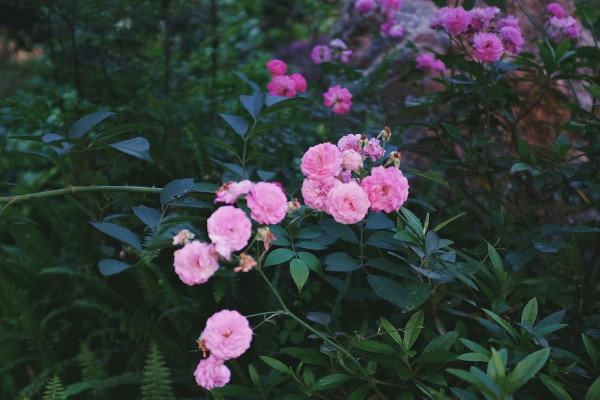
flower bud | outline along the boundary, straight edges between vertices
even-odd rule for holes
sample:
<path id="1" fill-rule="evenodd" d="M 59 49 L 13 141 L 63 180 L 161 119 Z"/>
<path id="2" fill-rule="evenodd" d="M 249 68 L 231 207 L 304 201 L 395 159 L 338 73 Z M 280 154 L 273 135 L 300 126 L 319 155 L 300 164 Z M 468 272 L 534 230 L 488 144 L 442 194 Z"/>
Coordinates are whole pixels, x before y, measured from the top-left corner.
<path id="1" fill-rule="evenodd" d="M 396 152 L 392 152 L 386 161 L 384 166 L 389 166 L 393 164 L 396 168 L 400 168 L 402 157 L 400 152 L 398 151 L 394 151 Z"/>
<path id="2" fill-rule="evenodd" d="M 252 270 L 254 266 L 258 265 L 257 264 L 256 260 L 252 257 L 244 253 L 240 253 L 240 262 L 239 266 L 234 268 L 234 272 L 244 272 L 246 273 Z"/>
<path id="3" fill-rule="evenodd" d="M 295 212 L 300 209 L 301 205 L 297 198 L 293 198 L 292 200 L 288 202 L 288 206 L 287 211 L 288 214 Z"/>
<path id="4" fill-rule="evenodd" d="M 266 227 L 261 227 L 257 229 L 257 234 L 256 239 L 259 241 L 263 241 L 264 243 L 264 247 L 265 251 L 269 249 L 270 247 L 271 242 L 276 239 L 275 237 L 268 227 L 264 226 Z"/>
<path id="5" fill-rule="evenodd" d="M 173 245 L 186 244 L 190 242 L 191 240 L 195 238 L 195 234 L 186 229 L 184 229 L 179 232 L 173 237 Z"/>
<path id="6" fill-rule="evenodd" d="M 385 142 L 389 141 L 392 135 L 391 130 L 389 126 L 387 126 L 379 133 L 380 134 L 376 137 L 379 138 Z"/>
<path id="7" fill-rule="evenodd" d="M 358 141 L 358 147 L 362 154 L 364 154 L 365 150 L 368 150 L 369 146 L 369 141 L 366 135 L 362 134 L 361 135 Z"/>

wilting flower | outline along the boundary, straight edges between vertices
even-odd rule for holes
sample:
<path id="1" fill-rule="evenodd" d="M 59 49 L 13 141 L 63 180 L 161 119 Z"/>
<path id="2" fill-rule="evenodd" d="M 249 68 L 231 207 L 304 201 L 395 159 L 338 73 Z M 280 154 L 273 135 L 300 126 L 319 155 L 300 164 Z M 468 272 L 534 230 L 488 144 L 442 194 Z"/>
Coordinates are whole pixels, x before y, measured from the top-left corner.
<path id="1" fill-rule="evenodd" d="M 240 265 L 234 268 L 234 272 L 244 272 L 246 273 L 252 270 L 254 266 L 258 265 L 257 264 L 256 260 L 252 257 L 248 255 L 245 253 L 241 253 L 240 256 Z"/>
<path id="2" fill-rule="evenodd" d="M 270 230 L 269 227 L 259 227 L 257 230 L 256 240 L 265 242 L 264 243 L 264 247 L 265 251 L 269 250 L 271 242 L 276 239 L 274 235 Z"/>
<path id="3" fill-rule="evenodd" d="M 521 29 L 519 27 L 507 26 L 500 29 L 499 32 L 503 42 L 504 49 L 511 54 L 516 55 L 521 52 L 524 41 L 522 35 Z"/>
<path id="4" fill-rule="evenodd" d="M 173 245 L 186 244 L 190 242 L 191 240 L 195 238 L 195 234 L 191 232 L 187 229 L 184 229 L 180 231 L 173 237 Z"/>
<path id="5" fill-rule="evenodd" d="M 471 27 L 476 31 L 481 30 L 485 30 L 489 27 L 491 22 L 500 11 L 499 7 L 489 7 L 481 8 L 477 7 L 479 8 L 474 8 L 469 11 L 471 18 Z"/>

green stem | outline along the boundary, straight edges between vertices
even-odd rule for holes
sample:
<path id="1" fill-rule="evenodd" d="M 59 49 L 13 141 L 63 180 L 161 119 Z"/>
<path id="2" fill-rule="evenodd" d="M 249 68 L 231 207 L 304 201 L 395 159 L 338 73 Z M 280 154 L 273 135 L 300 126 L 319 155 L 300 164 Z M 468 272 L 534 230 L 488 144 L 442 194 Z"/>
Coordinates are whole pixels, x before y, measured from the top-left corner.
<path id="1" fill-rule="evenodd" d="M 262 270 L 260 263 L 256 269 L 276 298 L 282 308 L 284 314 L 289 316 L 306 329 L 319 337 L 326 343 L 342 353 L 353 362 L 362 375 L 364 375 L 371 387 L 379 396 L 382 400 L 386 400 L 387 398 L 379 389 L 372 379 L 362 366 L 352 354 L 344 348 L 332 341 L 322 333 L 314 328 L 290 311 L 284 301 L 279 294 L 277 290 Z"/>
<path id="2" fill-rule="evenodd" d="M 60 196 L 76 193 L 89 192 L 127 192 L 140 193 L 157 194 L 161 192 L 162 188 L 136 186 L 71 186 L 61 189 L 57 189 L 27 194 L 10 196 L 0 197 L 0 203 L 14 203 L 42 198 Z"/>

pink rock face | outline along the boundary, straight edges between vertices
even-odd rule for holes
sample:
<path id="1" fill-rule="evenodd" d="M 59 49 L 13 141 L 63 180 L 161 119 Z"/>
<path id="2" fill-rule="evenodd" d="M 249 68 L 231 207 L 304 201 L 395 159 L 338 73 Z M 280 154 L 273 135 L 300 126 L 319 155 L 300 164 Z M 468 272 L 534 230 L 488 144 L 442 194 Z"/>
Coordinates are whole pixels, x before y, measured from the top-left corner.
<path id="1" fill-rule="evenodd" d="M 193 241 L 184 245 L 184 247 L 174 252 L 174 268 L 176 273 L 183 282 L 188 285 L 193 285 L 205 283 L 219 268 L 218 259 L 218 255 L 210 245 L 199 241 Z"/>
<path id="2" fill-rule="evenodd" d="M 332 215 L 335 221 L 342 224 L 351 224 L 356 223 L 364 219 L 367 214 L 370 204 L 367 195 L 356 182 L 351 181 L 348 183 L 341 183 L 330 190 L 327 197 L 327 212 Z"/>
<path id="3" fill-rule="evenodd" d="M 322 179 L 312 179 L 308 178 L 304 180 L 301 189 L 303 198 L 306 205 L 318 211 L 325 211 L 327 207 L 326 206 L 327 195 L 332 188 L 341 183 L 339 180 L 333 177 L 330 177 Z"/>
<path id="4" fill-rule="evenodd" d="M 474 52 L 473 55 L 475 59 L 484 63 L 485 64 L 498 61 L 503 55 L 503 50 L 502 42 L 497 35 L 490 33 L 481 33 L 474 36 L 473 41 Z"/>
<path id="5" fill-rule="evenodd" d="M 330 143 L 322 143 L 309 148 L 302 158 L 301 169 L 304 175 L 309 178 L 316 179 L 320 179 L 337 176 L 341 172 L 342 166 L 342 155 L 336 146 Z"/>
<path id="6" fill-rule="evenodd" d="M 381 167 L 376 167 L 371 170 L 371 175 L 364 178 L 362 182 L 362 188 L 366 193 L 371 204 L 371 209 L 375 211 L 383 211 L 387 213 L 394 211 L 398 211 L 402 206 L 408 197 L 409 186 L 407 180 L 399 169 L 392 167 L 385 168 Z"/>
<path id="7" fill-rule="evenodd" d="M 297 84 L 294 79 L 287 75 L 273 75 L 272 79 L 267 85 L 267 89 L 270 95 L 275 96 L 295 97 L 297 93 Z"/>
<path id="8" fill-rule="evenodd" d="M 227 360 L 239 357 L 250 347 L 253 332 L 249 325 L 248 320 L 238 312 L 234 310 L 222 310 L 209 317 L 202 335 L 206 348 L 211 351 L 211 355 L 221 360 Z"/>
<path id="9" fill-rule="evenodd" d="M 267 68 L 272 75 L 283 75 L 287 72 L 287 67 L 286 63 L 282 61 L 277 59 L 273 59 L 267 63 Z"/>
<path id="10" fill-rule="evenodd" d="M 352 95 L 347 88 L 343 88 L 338 85 L 329 88 L 327 92 L 323 94 L 324 100 L 323 104 L 327 107 L 333 106 L 332 111 L 337 114 L 345 114 L 349 111 L 352 104 Z"/>
<path id="11" fill-rule="evenodd" d="M 251 235 L 252 226 L 251 222 L 242 210 L 232 206 L 223 206 L 216 210 L 207 220 L 207 229 L 209 237 L 215 246 L 217 252 L 226 259 L 230 259 L 231 252 L 241 250 L 246 246 Z"/>
<path id="12" fill-rule="evenodd" d="M 230 381 L 231 373 L 229 369 L 224 365 L 223 361 L 212 355 L 206 359 L 201 360 L 194 373 L 195 378 L 198 385 L 208 390 L 224 386 Z"/>
<path id="13" fill-rule="evenodd" d="M 281 187 L 276 184 L 267 182 L 259 182 L 254 185 L 247 197 L 247 203 L 248 207 L 251 211 L 251 217 L 259 223 L 266 225 L 276 224 L 282 221 L 287 214 L 288 205 L 286 196 Z"/>

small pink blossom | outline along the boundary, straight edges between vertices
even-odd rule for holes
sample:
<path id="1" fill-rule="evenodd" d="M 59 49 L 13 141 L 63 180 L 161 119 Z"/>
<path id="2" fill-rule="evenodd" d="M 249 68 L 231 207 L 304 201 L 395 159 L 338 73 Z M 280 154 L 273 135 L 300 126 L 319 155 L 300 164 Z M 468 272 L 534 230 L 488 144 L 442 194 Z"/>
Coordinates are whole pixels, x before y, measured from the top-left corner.
<path id="1" fill-rule="evenodd" d="M 451 8 L 449 7 L 442 7 L 437 12 L 435 17 L 431 20 L 429 24 L 430 28 L 435 29 L 440 29 L 444 28 L 444 24 L 446 17 L 447 13 L 450 12 Z"/>
<path id="2" fill-rule="evenodd" d="M 326 206 L 327 195 L 331 189 L 341 183 L 339 180 L 333 177 L 328 177 L 321 179 L 312 179 L 308 178 L 303 181 L 301 192 L 306 205 L 318 211 L 325 211 L 327 207 Z"/>
<path id="3" fill-rule="evenodd" d="M 342 164 L 343 168 L 349 171 L 356 171 L 363 166 L 363 160 L 361 154 L 356 151 L 352 150 L 346 150 L 342 152 L 343 160 Z"/>
<path id="4" fill-rule="evenodd" d="M 286 71 L 287 71 L 287 67 L 286 63 L 282 61 L 277 59 L 273 59 L 267 63 L 267 68 L 272 75 L 285 75 Z"/>
<path id="5" fill-rule="evenodd" d="M 323 62 L 327 62 L 331 60 L 331 51 L 329 47 L 324 45 L 318 45 L 314 47 L 313 48 L 311 52 L 311 59 L 315 65 Z"/>
<path id="6" fill-rule="evenodd" d="M 327 212 L 332 215 L 335 221 L 344 224 L 351 224 L 356 223 L 364 219 L 367 214 L 370 204 L 367 195 L 362 189 L 360 185 L 353 181 L 347 183 L 341 183 L 332 188 L 328 193 L 326 202 L 327 208 Z"/>
<path id="7" fill-rule="evenodd" d="M 207 220 L 207 227 L 208 235 L 215 246 L 216 251 L 223 257 L 229 261 L 231 252 L 243 249 L 247 244 L 252 232 L 251 222 L 246 215 L 241 209 L 231 206 L 224 206 L 217 209 Z"/>
<path id="8" fill-rule="evenodd" d="M 347 88 L 343 88 L 338 85 L 329 88 L 327 92 L 323 94 L 324 100 L 323 104 L 327 107 L 333 106 L 332 111 L 337 114 L 344 114 L 348 112 L 352 104 L 352 95 Z"/>
<path id="9" fill-rule="evenodd" d="M 384 151 L 380 144 L 380 140 L 376 138 L 370 138 L 369 140 L 369 144 L 367 149 L 365 149 L 365 153 L 369 156 L 370 156 L 371 160 L 374 161 L 379 158 L 383 156 Z"/>
<path id="10" fill-rule="evenodd" d="M 301 170 L 306 177 L 316 179 L 320 179 L 337 176 L 341 172 L 342 166 L 342 154 L 336 146 L 327 142 L 310 147 L 303 156 L 301 162 Z"/>
<path id="11" fill-rule="evenodd" d="M 299 73 L 295 73 L 290 75 L 290 77 L 295 83 L 295 88 L 297 92 L 302 93 L 306 92 L 307 84 L 306 79 Z"/>
<path id="12" fill-rule="evenodd" d="M 353 51 L 351 50 L 345 50 L 341 52 L 340 60 L 344 63 L 348 63 L 349 62 L 349 58 L 353 55 Z"/>
<path id="13" fill-rule="evenodd" d="M 442 72 L 446 70 L 446 66 L 441 60 L 437 60 L 434 55 L 428 53 L 424 53 L 417 56 L 415 60 L 417 64 L 417 69 L 418 69 L 430 72 Z"/>
<path id="14" fill-rule="evenodd" d="M 522 49 L 524 41 L 522 35 L 521 28 L 511 26 L 507 26 L 500 29 L 499 32 L 503 42 L 504 49 L 511 54 L 516 55 L 520 53 Z"/>
<path id="15" fill-rule="evenodd" d="M 357 0 L 355 4 L 355 8 L 358 12 L 362 13 L 366 13 L 374 9 L 376 5 L 375 0 Z"/>
<path id="16" fill-rule="evenodd" d="M 212 315 L 206 322 L 206 326 L 201 335 L 207 349 L 216 357 L 222 360 L 227 360 L 239 357 L 250 347 L 253 333 L 246 318 L 238 312 L 234 310 L 223 310 Z"/>
<path id="17" fill-rule="evenodd" d="M 191 232 L 187 229 L 184 229 L 180 231 L 173 237 L 173 245 L 186 244 L 190 242 L 191 240 L 195 238 L 195 234 Z"/>
<path id="18" fill-rule="evenodd" d="M 409 187 L 408 182 L 400 170 L 394 167 L 385 168 L 381 166 L 371 169 L 371 175 L 364 178 L 361 184 L 368 197 L 371 204 L 371 209 L 375 211 L 384 211 L 387 213 L 394 211 L 398 211 L 407 199 Z"/>
<path id="19" fill-rule="evenodd" d="M 492 20 L 495 18 L 496 14 L 500 13 L 500 9 L 497 7 L 491 7 L 479 8 L 480 7 L 471 9 L 469 12 L 471 16 L 471 27 L 476 31 L 488 29 Z"/>
<path id="20" fill-rule="evenodd" d="M 547 5 L 547 10 L 555 17 L 560 18 L 564 18 L 565 14 L 565 10 L 560 4 L 556 3 L 551 3 Z"/>
<path id="21" fill-rule="evenodd" d="M 514 27 L 519 28 L 519 19 L 516 17 L 512 15 L 508 15 L 508 16 L 504 18 L 499 20 L 497 24 L 497 28 L 498 30 L 504 28 L 502 27 L 510 26 Z"/>
<path id="22" fill-rule="evenodd" d="M 224 365 L 223 361 L 212 355 L 209 358 L 201 360 L 194 373 L 197 384 L 205 389 L 210 390 L 216 387 L 223 387 L 230 381 L 231 373 L 229 369 Z"/>
<path id="23" fill-rule="evenodd" d="M 258 182 L 253 186 L 246 199 L 248 208 L 251 210 L 251 217 L 259 223 L 266 225 L 273 225 L 282 221 L 287 214 L 287 198 L 281 187 L 274 183 L 266 182 Z"/>
<path id="24" fill-rule="evenodd" d="M 247 194 L 250 190 L 253 184 L 250 180 L 244 180 L 239 182 L 233 182 L 231 181 L 223 184 L 216 192 L 216 196 L 215 203 L 220 202 L 230 204 L 234 204 L 240 195 Z"/>
<path id="25" fill-rule="evenodd" d="M 181 280 L 186 284 L 192 286 L 192 285 L 205 283 L 219 268 L 218 261 L 218 254 L 214 251 L 213 247 L 205 243 L 198 241 L 193 241 L 186 244 L 181 249 L 174 251 L 174 267 L 175 271 Z"/>
<path id="26" fill-rule="evenodd" d="M 473 40 L 474 54 L 474 58 L 484 63 L 485 64 L 498 61 L 503 55 L 503 50 L 502 42 L 497 35 L 490 33 L 479 33 L 474 36 Z"/>
<path id="27" fill-rule="evenodd" d="M 340 151 L 351 150 L 353 150 L 357 152 L 359 151 L 358 145 L 358 141 L 360 140 L 361 135 L 359 134 L 348 134 L 339 139 L 337 145 Z"/>
<path id="28" fill-rule="evenodd" d="M 471 23 L 471 16 L 468 11 L 464 10 L 461 6 L 456 8 L 451 8 L 445 12 L 444 17 L 442 21 L 443 27 L 453 35 L 459 35 L 468 31 L 468 28 Z"/>
<path id="29" fill-rule="evenodd" d="M 273 75 L 272 80 L 267 85 L 267 89 L 270 95 L 275 96 L 295 97 L 297 93 L 297 84 L 294 79 L 287 75 Z"/>
<path id="30" fill-rule="evenodd" d="M 553 41 L 558 42 L 568 38 L 571 39 L 577 39 L 580 35 L 580 31 L 578 22 L 572 17 L 570 16 L 565 18 L 551 17 L 546 24 L 546 28 L 549 36 Z"/>
<path id="31" fill-rule="evenodd" d="M 400 25 L 396 23 L 390 22 L 386 22 L 380 25 L 380 29 L 383 34 L 387 36 L 394 37 L 401 37 L 403 34 L 403 27 Z"/>
<path id="32" fill-rule="evenodd" d="M 292 198 L 292 200 L 287 203 L 287 213 L 289 214 L 293 213 L 297 211 L 301 208 L 301 205 L 297 198 Z"/>

